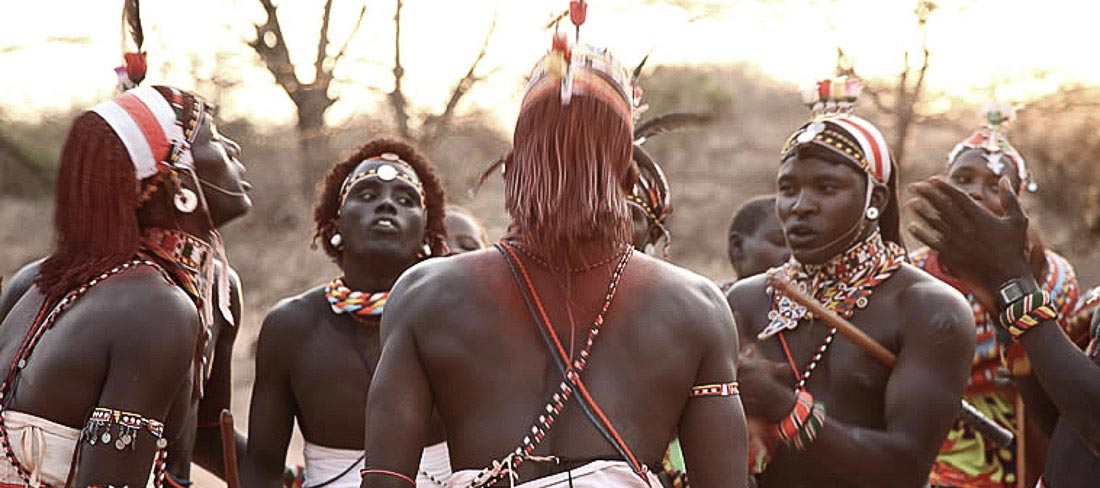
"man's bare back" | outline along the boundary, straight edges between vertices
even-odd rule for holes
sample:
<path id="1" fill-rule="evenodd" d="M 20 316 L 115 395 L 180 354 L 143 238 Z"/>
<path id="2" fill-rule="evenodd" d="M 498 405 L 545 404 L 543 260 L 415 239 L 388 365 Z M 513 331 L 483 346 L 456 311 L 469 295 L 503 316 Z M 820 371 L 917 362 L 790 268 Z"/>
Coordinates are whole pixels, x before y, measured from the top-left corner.
<path id="1" fill-rule="evenodd" d="M 562 379 L 502 256 L 495 248 L 442 260 L 432 260 L 410 269 L 396 285 L 383 323 L 384 349 L 379 373 L 390 373 L 376 378 L 367 410 L 387 409 L 387 415 L 368 416 L 368 448 L 393 433 L 388 413 L 404 416 L 373 400 L 428 386 L 447 429 L 454 469 L 479 469 L 515 450 Z M 704 434 L 717 443 L 715 451 L 738 458 L 744 455 L 744 431 L 735 422 L 695 425 L 687 412 L 709 408 L 702 403 L 726 401 L 721 399 L 688 400 L 692 385 L 733 381 L 736 370 L 731 352 L 737 348 L 729 311 L 717 288 L 708 280 L 687 271 L 635 252 L 630 260 L 582 376 L 597 403 L 642 463 L 653 465 L 660 461 L 671 438 L 679 428 L 690 467 L 698 461 L 698 482 L 705 483 L 713 471 L 704 468 L 700 443 Z M 521 258 L 565 348 L 580 351 L 608 288 L 612 263 L 568 278 L 552 274 L 528 258 Z M 576 405 L 568 405 L 537 452 L 577 461 L 621 459 Z M 523 480 L 563 469 L 527 462 L 518 471 Z M 408 354 L 413 354 L 424 370 L 410 369 Z M 370 451 L 380 466 L 389 458 L 378 451 Z M 393 388 L 395 392 L 377 396 L 374 392 Z"/>

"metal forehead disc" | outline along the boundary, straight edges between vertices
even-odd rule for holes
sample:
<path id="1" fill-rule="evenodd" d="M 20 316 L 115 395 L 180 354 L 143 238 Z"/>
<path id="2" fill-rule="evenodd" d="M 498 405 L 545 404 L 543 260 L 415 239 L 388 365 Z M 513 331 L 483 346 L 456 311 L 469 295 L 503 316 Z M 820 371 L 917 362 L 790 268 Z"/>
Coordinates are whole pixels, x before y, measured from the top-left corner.
<path id="1" fill-rule="evenodd" d="M 799 135 L 797 139 L 798 143 L 806 143 L 812 141 L 816 136 L 824 131 L 826 127 L 823 122 L 815 122 L 806 128 L 804 132 Z"/>
<path id="2" fill-rule="evenodd" d="M 376 173 L 380 180 L 387 181 L 391 181 L 395 179 L 398 175 L 398 171 L 393 165 L 384 164 L 379 167 Z"/>
<path id="3" fill-rule="evenodd" d="M 384 153 L 380 155 L 380 158 L 385 160 L 392 161 L 400 161 L 400 157 L 397 155 L 393 153 Z"/>

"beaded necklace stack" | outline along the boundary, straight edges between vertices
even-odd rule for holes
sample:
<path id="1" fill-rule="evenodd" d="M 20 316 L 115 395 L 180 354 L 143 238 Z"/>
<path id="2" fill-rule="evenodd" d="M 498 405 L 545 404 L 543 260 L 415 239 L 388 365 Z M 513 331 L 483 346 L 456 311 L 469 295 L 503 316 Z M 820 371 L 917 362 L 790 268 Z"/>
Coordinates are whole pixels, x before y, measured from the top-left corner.
<path id="1" fill-rule="evenodd" d="M 867 238 L 844 253 L 833 258 L 821 265 L 809 265 L 800 263 L 793 258 L 778 268 L 769 271 L 770 275 L 784 279 L 806 294 L 814 297 L 828 309 L 849 320 L 856 311 L 866 307 L 875 288 L 890 277 L 906 260 L 905 250 L 893 242 L 885 242 L 877 230 Z M 804 320 L 813 320 L 813 315 L 804 307 L 795 302 L 779 290 L 769 286 L 767 292 L 771 299 L 771 309 L 768 314 L 769 324 L 757 337 L 762 340 L 777 334 L 797 381 L 795 391 L 801 391 L 833 341 L 837 331 L 832 327 L 806 367 L 800 372 L 789 350 L 783 331 L 795 329 Z"/>
<path id="2" fill-rule="evenodd" d="M 346 284 L 344 276 L 340 276 L 334 279 L 326 285 L 324 289 L 325 297 L 328 302 L 333 313 L 339 315 L 346 314 L 357 320 L 372 319 L 380 319 L 389 295 L 389 291 L 372 293 L 351 290 Z"/>

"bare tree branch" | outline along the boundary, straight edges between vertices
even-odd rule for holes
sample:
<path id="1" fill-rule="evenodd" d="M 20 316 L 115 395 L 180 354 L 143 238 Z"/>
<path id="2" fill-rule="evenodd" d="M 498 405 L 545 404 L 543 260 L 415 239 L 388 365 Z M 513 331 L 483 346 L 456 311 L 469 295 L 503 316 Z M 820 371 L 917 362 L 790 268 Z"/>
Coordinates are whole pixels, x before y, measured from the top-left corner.
<path id="1" fill-rule="evenodd" d="M 329 32 L 331 10 L 332 6 L 332 0 L 326 0 L 323 8 L 321 29 L 319 34 L 317 51 L 314 64 L 315 70 L 315 84 L 331 73 L 326 73 L 324 60 L 327 58 L 327 49 L 329 42 L 328 32 Z"/>
<path id="2" fill-rule="evenodd" d="M 412 139 L 409 124 L 409 116 L 407 108 L 407 101 L 402 90 L 402 84 L 404 73 L 404 69 L 401 63 L 400 38 L 401 24 L 401 11 L 403 7 L 403 0 L 395 0 L 396 7 L 394 17 L 395 30 L 394 39 L 394 66 L 392 71 L 394 80 L 394 86 L 388 97 L 394 112 L 399 134 L 408 139 Z"/>
<path id="3" fill-rule="evenodd" d="M 249 44 L 257 53 L 264 62 L 269 72 L 273 74 L 276 81 L 293 99 L 300 85 L 294 71 L 277 16 L 277 10 L 270 0 L 259 0 L 264 8 L 267 15 L 266 23 L 256 25 L 256 39 Z"/>
<path id="4" fill-rule="evenodd" d="M 477 68 L 486 55 L 489 45 L 496 28 L 499 12 L 494 12 L 493 18 L 480 50 L 464 76 L 455 86 L 447 103 L 441 114 L 429 117 L 425 122 L 421 144 L 427 147 L 433 146 L 442 135 L 452 121 L 455 109 L 461 100 L 476 83 L 483 79 L 476 74 Z"/>
<path id="5" fill-rule="evenodd" d="M 332 66 L 335 67 L 344 56 L 348 47 L 360 28 L 366 12 L 366 5 L 364 4 L 360 10 L 355 24 L 351 32 L 348 36 L 333 60 Z"/>

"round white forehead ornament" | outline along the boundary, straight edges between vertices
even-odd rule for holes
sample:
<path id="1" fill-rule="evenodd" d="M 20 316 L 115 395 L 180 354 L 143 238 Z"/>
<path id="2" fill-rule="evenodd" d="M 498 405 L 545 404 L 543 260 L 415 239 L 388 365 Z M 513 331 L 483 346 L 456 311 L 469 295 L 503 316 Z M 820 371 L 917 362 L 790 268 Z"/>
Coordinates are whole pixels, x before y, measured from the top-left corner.
<path id="1" fill-rule="evenodd" d="M 384 181 L 391 181 L 395 179 L 398 175 L 398 170 L 394 166 L 387 164 L 383 164 L 378 168 L 377 173 L 378 178 Z"/>
<path id="2" fill-rule="evenodd" d="M 807 143 L 813 140 L 818 135 L 822 133 L 826 128 L 825 124 L 819 121 L 813 123 L 807 127 L 805 131 L 798 136 L 797 142 L 802 143 Z"/>

